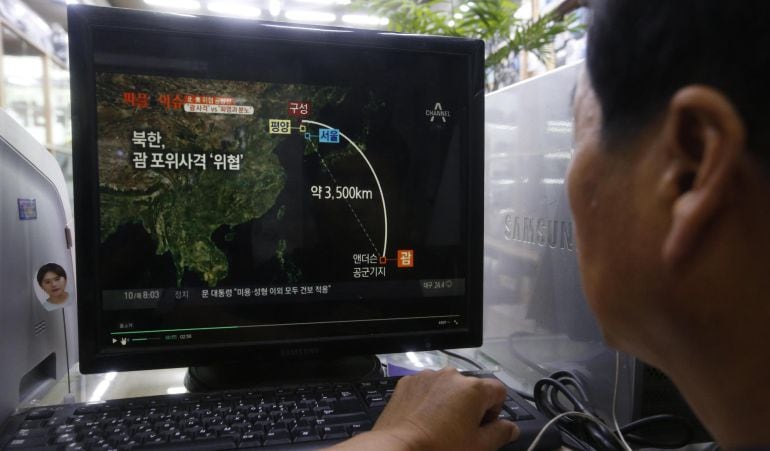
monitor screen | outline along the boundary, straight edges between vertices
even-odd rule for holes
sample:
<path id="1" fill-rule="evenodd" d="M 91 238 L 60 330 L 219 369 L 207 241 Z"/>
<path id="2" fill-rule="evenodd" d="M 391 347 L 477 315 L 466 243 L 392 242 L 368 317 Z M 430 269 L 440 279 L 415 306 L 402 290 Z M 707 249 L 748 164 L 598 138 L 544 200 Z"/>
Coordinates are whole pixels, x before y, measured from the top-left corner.
<path id="1" fill-rule="evenodd" d="M 483 42 L 474 40 L 402 35 L 380 32 L 78 6 L 69 10 L 81 370 L 87 372 L 235 362 L 244 358 L 278 359 L 475 346 L 481 341 L 483 190 Z"/>

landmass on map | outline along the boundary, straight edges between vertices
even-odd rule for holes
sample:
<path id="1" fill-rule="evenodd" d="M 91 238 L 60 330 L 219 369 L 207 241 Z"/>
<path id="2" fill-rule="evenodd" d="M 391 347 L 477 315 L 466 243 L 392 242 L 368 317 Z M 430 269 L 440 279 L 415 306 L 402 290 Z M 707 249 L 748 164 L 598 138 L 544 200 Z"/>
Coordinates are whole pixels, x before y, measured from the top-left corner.
<path id="1" fill-rule="evenodd" d="M 96 76 L 101 227 L 101 241 L 105 241 L 122 225 L 136 223 L 141 225 L 157 244 L 156 254 L 168 253 L 173 257 L 178 287 L 186 270 L 198 273 L 207 285 L 214 286 L 228 275 L 228 260 L 212 239 L 213 232 L 223 225 L 232 227 L 261 217 L 273 207 L 285 184 L 286 173 L 274 151 L 284 138 L 268 134 L 268 119 L 287 117 L 287 102 L 296 99 L 310 101 L 316 111 L 324 105 L 338 104 L 346 98 L 344 88 L 180 78 L 104 73 Z M 206 169 L 150 169 L 136 169 L 132 161 L 133 152 L 139 150 L 132 141 L 133 131 L 160 131 L 165 154 L 174 152 L 243 155 L 238 171 Z M 236 104 L 255 107 L 252 115 L 205 114 L 164 107 L 153 100 L 161 93 L 178 93 L 222 96 L 235 99 Z M 150 105 L 146 108 L 137 108 L 127 104 L 123 96 L 125 92 L 150 94 Z M 277 252 L 282 259 L 285 243 L 276 243 Z"/>

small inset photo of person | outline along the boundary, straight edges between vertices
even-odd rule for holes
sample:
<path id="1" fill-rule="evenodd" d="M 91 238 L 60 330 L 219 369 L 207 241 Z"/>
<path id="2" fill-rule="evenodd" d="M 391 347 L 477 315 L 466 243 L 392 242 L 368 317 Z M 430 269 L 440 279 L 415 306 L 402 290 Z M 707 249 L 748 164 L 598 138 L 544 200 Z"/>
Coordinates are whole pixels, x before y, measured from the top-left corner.
<path id="1" fill-rule="evenodd" d="M 70 297 L 67 287 L 67 275 L 64 269 L 61 265 L 54 263 L 47 263 L 40 268 L 37 272 L 36 277 L 37 286 L 35 291 L 44 308 L 50 311 L 65 307 Z"/>

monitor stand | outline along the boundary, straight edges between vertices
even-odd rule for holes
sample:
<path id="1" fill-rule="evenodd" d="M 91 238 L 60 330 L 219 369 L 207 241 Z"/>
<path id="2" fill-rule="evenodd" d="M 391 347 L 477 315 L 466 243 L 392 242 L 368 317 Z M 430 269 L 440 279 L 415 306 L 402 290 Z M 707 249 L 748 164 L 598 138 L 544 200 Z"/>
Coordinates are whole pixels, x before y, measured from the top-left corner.
<path id="1" fill-rule="evenodd" d="M 270 385 L 294 385 L 332 381 L 352 381 L 383 376 L 382 365 L 379 359 L 374 355 L 364 355 L 362 356 L 350 356 L 326 359 L 289 360 L 277 362 L 249 362 L 212 366 L 197 366 L 188 368 L 184 383 L 189 392 L 202 392 L 245 388 Z"/>

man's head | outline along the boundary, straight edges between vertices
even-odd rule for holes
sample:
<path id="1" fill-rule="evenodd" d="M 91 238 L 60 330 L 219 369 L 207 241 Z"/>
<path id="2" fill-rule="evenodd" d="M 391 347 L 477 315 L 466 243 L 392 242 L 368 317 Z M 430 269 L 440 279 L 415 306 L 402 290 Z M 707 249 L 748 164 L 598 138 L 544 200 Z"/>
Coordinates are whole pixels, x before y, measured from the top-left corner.
<path id="1" fill-rule="evenodd" d="M 589 29 L 587 69 L 575 91 L 576 151 L 570 171 L 568 187 L 575 221 L 582 277 L 589 301 L 610 343 L 668 370 L 671 354 L 692 352 L 693 342 L 717 346 L 706 336 L 708 330 L 726 333 L 750 311 L 768 319 L 768 303 L 759 304 L 760 286 L 768 277 L 758 270 L 770 248 L 770 240 L 760 222 L 770 218 L 770 191 L 765 173 L 770 157 L 770 95 L 770 51 L 770 34 L 764 30 L 770 18 L 770 1 L 727 2 L 722 0 L 596 0 L 591 3 L 593 18 Z"/>
<path id="2" fill-rule="evenodd" d="M 673 95 L 684 86 L 699 84 L 710 86 L 724 94 L 738 111 L 745 122 L 749 148 L 757 152 L 770 149 L 770 85 L 770 34 L 767 30 L 770 17 L 770 2 L 763 0 L 726 1 L 722 0 L 618 0 L 590 0 L 592 20 L 588 37 L 587 68 L 604 115 L 602 127 L 603 137 L 610 142 L 620 142 L 639 133 L 665 110 Z M 764 152 L 764 160 L 770 163 L 770 152 Z"/>

